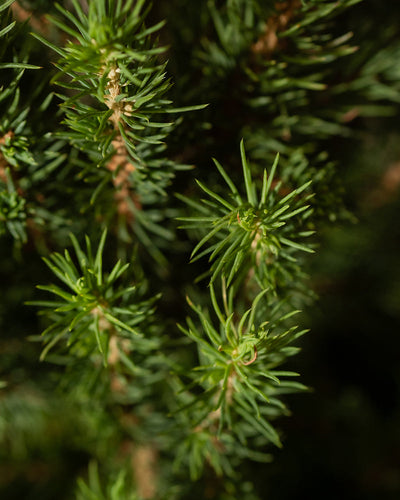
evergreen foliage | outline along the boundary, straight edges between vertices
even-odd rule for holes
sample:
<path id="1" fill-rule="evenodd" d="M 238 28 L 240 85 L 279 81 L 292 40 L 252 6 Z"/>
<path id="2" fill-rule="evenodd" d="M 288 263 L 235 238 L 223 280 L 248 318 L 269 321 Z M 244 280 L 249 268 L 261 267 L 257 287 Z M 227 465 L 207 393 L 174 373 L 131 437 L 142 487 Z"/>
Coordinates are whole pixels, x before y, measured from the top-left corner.
<path id="1" fill-rule="evenodd" d="M 0 227 L 3 285 L 0 326 L 6 333 L 5 346 L 15 336 L 28 352 L 23 376 L 18 375 L 18 359 L 6 358 L 1 368 L 0 427 L 1 459 L 6 456 L 17 472 L 36 455 L 46 462 L 55 452 L 61 458 L 68 450 L 79 458 L 64 477 L 65 485 L 47 486 L 49 494 L 59 498 L 131 500 L 201 498 L 257 500 L 265 497 L 251 468 L 255 462 L 268 463 L 285 440 L 279 427 L 283 416 L 289 416 L 290 393 L 307 391 L 290 364 L 307 329 L 302 311 L 311 309 L 315 294 L 307 272 L 320 243 L 319 231 L 329 224 L 353 220 L 344 199 L 335 144 L 344 139 L 355 145 L 360 118 L 387 118 L 397 113 L 400 101 L 399 42 L 395 25 L 380 32 L 373 50 L 365 41 L 372 31 L 354 24 L 353 33 L 342 28 L 343 19 L 368 0 L 201 0 L 194 5 L 176 0 L 151 4 L 146 0 L 67 0 L 60 2 L 6 0 L 0 8 Z M 3 489 L 11 499 L 13 483 Z"/>

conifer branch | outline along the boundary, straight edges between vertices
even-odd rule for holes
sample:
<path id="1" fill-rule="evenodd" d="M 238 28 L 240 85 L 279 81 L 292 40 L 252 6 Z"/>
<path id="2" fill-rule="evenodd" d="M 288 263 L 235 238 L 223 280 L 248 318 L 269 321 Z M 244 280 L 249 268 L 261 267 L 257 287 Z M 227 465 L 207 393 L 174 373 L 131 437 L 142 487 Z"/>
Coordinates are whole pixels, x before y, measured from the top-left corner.
<path id="1" fill-rule="evenodd" d="M 342 179 L 337 170 L 337 140 L 351 140 L 361 117 L 396 115 L 400 101 L 398 62 L 400 45 L 387 34 L 367 48 L 357 27 L 334 24 L 361 0 L 285 1 L 235 0 L 199 2 L 194 13 L 177 0 L 152 5 L 146 0 L 66 0 L 54 5 L 50 0 L 16 2 L 5 0 L 0 7 L 0 234 L 4 275 L 1 325 L 12 337 L 20 334 L 42 344 L 41 368 L 27 381 L 16 392 L 11 375 L 1 373 L 0 448 L 15 461 L 22 449 L 28 458 L 35 428 L 52 457 L 62 452 L 58 441 L 72 442 L 89 466 L 77 483 L 76 499 L 179 500 L 185 498 L 256 498 L 251 461 L 270 462 L 270 451 L 284 443 L 278 419 L 289 415 L 287 394 L 308 391 L 291 368 L 291 357 L 299 352 L 299 339 L 307 332 L 300 312 L 310 307 L 315 294 L 307 277 L 309 259 L 320 243 L 320 229 L 349 216 L 342 200 Z M 392 167 L 373 194 L 379 204 L 396 190 L 398 167 Z M 23 387 L 38 383 L 40 396 L 22 402 Z M 196 182 L 177 160 L 188 157 L 196 166 Z M 21 305 L 21 297 L 40 311 L 36 323 Z M 66 424 L 68 436 L 42 430 Z M 14 326 L 8 322 L 14 311 L 20 312 Z M 172 45 L 170 50 L 159 44 L 158 36 Z M 209 102 L 210 106 L 185 106 L 192 102 Z M 168 192 L 173 182 L 179 202 Z M 18 407 L 25 416 L 13 421 Z M 175 232 L 176 219 L 184 230 Z M 54 407 L 47 403 L 56 394 Z M 346 146 L 339 156 L 346 160 Z"/>

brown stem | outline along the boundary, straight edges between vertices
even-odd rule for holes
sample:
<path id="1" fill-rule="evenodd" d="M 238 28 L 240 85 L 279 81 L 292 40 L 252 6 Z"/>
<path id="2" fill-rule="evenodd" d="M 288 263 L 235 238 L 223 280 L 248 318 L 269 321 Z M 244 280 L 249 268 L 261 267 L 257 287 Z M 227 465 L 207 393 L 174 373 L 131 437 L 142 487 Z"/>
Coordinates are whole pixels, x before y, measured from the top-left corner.
<path id="1" fill-rule="evenodd" d="M 44 16 L 39 16 L 41 17 L 36 16 L 31 12 L 23 8 L 18 2 L 15 2 L 11 5 L 11 9 L 14 16 L 18 21 L 23 22 L 27 21 L 34 30 L 42 34 L 47 35 L 48 31 L 49 24 Z"/>
<path id="2" fill-rule="evenodd" d="M 248 361 L 247 362 L 243 362 L 241 363 L 245 366 L 247 366 L 251 364 L 256 361 L 256 360 L 258 356 L 257 348 L 255 346 L 254 349 L 254 354 L 252 358 Z"/>
<path id="3" fill-rule="evenodd" d="M 279 48 L 279 42 L 278 33 L 287 29 L 290 22 L 295 16 L 298 10 L 301 6 L 300 0 L 288 0 L 284 2 L 278 2 L 275 4 L 276 14 L 272 16 L 266 21 L 264 33 L 252 46 L 252 52 L 255 54 L 259 54 L 269 58 Z"/>
<path id="4" fill-rule="evenodd" d="M 155 498 L 157 491 L 157 471 L 158 453 L 155 447 L 150 444 L 139 445 L 134 446 L 131 461 L 139 497 L 148 500 Z"/>
<path id="5" fill-rule="evenodd" d="M 0 149 L 0 180 L 1 180 L 5 183 L 7 182 L 6 169 L 8 166 L 8 164 L 2 153 L 1 148 Z M 6 143 L 6 141 L 14 136 L 14 134 L 12 131 L 8 131 L 3 137 L 0 137 L 0 146 Z"/>
<path id="6" fill-rule="evenodd" d="M 132 201 L 136 207 L 140 208 L 140 203 L 131 188 L 130 175 L 135 171 L 135 167 L 130 160 L 128 152 L 123 138 L 119 130 L 122 115 L 131 115 L 133 110 L 132 105 L 123 101 L 117 99 L 121 92 L 120 75 L 120 69 L 114 64 L 107 74 L 108 82 L 106 88 L 108 93 L 104 96 L 105 102 L 108 108 L 113 111 L 110 119 L 117 133 L 112 143 L 116 153 L 111 158 L 107 166 L 111 172 L 115 172 L 113 179 L 115 190 L 114 198 L 116 201 L 118 213 L 128 219 L 133 219 L 134 215 L 132 211 Z"/>
<path id="7" fill-rule="evenodd" d="M 380 180 L 374 188 L 370 190 L 364 201 L 367 207 L 378 208 L 393 201 L 398 194 L 400 187 L 400 161 L 389 164 L 384 172 Z"/>

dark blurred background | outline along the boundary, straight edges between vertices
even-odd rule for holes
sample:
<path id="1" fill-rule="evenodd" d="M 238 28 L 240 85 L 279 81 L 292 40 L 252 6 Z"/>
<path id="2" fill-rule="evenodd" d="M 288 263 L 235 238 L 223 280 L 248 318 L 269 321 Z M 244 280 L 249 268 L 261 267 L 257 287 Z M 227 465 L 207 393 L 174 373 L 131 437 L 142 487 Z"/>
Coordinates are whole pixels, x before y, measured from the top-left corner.
<path id="1" fill-rule="evenodd" d="M 347 158 L 342 174 L 345 181 L 348 201 L 358 219 L 356 223 L 324 231 L 320 249 L 313 261 L 311 280 L 320 298 L 305 316 L 311 332 L 302 339 L 302 351 L 290 364 L 302 374 L 303 382 L 313 388 L 312 393 L 289 397 L 293 416 L 280 424 L 285 434 L 285 446 L 269 469 L 262 469 L 269 477 L 264 483 L 266 498 L 281 500 L 321 497 L 327 499 L 394 500 L 400 498 L 400 226 L 400 140 L 397 121 L 376 121 L 366 123 L 362 142 L 352 155 L 343 144 L 342 152 Z"/>

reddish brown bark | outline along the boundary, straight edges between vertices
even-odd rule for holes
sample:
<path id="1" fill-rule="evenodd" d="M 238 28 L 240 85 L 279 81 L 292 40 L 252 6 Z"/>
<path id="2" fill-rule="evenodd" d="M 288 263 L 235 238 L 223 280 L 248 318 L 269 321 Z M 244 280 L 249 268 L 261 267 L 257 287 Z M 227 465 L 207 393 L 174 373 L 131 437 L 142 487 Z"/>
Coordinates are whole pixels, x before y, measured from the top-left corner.
<path id="1" fill-rule="evenodd" d="M 275 7 L 277 14 L 270 17 L 265 24 L 265 30 L 262 36 L 253 44 L 252 49 L 253 53 L 269 57 L 278 49 L 279 43 L 278 34 L 288 28 L 290 22 L 295 16 L 298 10 L 301 6 L 300 0 L 288 0 L 284 2 L 276 2 Z"/>

